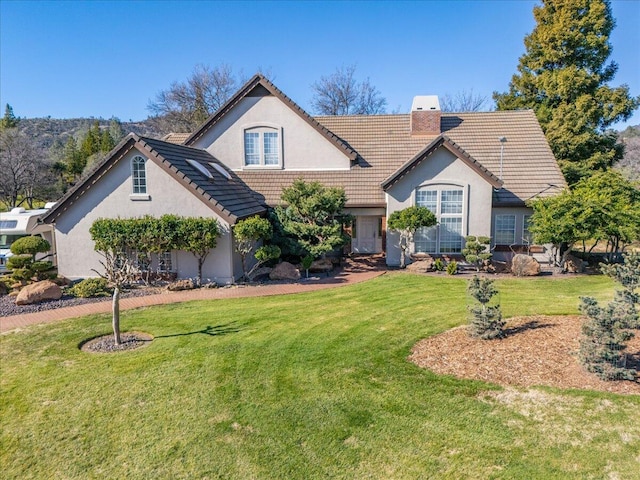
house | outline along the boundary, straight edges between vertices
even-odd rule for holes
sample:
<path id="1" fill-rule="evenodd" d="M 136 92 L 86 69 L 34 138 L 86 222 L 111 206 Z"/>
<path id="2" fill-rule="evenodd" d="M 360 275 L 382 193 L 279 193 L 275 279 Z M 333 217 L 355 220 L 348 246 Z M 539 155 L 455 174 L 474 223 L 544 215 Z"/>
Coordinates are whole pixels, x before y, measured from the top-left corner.
<path id="1" fill-rule="evenodd" d="M 231 281 L 240 273 L 230 228 L 239 219 L 264 212 L 266 207 L 279 204 L 282 190 L 298 178 L 344 188 L 348 199 L 345 210 L 354 216 L 351 249 L 355 253 L 385 253 L 389 265 L 400 264 L 399 237 L 386 229 L 386 220 L 392 212 L 412 205 L 428 206 L 437 216 L 439 225 L 416 233 L 414 251 L 442 255 L 460 254 L 466 235 L 491 236 L 495 256 L 505 256 L 529 244 L 527 224 L 531 211 L 525 201 L 557 194 L 567 186 L 532 110 L 471 113 L 441 113 L 436 96 L 415 97 L 409 114 L 311 117 L 265 77 L 257 74 L 192 134 L 171 134 L 161 141 L 130 136 L 116 148 L 94 172 L 68 193 L 44 219 L 55 225 L 60 273 L 71 277 L 88 276 L 98 261 L 87 232 L 94 219 L 109 216 L 133 217 L 148 214 L 212 215 L 220 221 L 224 232 L 204 275 L 219 281 Z M 182 277 L 193 275 L 193 266 L 180 252 L 171 252 L 171 267 Z"/>

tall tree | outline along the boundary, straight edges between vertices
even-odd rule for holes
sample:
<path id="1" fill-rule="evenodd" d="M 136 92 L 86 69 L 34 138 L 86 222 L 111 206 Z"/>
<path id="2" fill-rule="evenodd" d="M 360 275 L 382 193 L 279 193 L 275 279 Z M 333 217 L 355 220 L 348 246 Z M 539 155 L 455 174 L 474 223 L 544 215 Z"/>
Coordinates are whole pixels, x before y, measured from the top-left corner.
<path id="1" fill-rule="evenodd" d="M 316 113 L 322 115 L 345 115 L 376 114 L 385 113 L 387 102 L 378 90 L 370 82 L 368 78 L 360 82 L 356 80 L 355 75 L 356 65 L 339 67 L 332 75 L 322 76 L 320 80 L 312 85 L 314 96 L 311 102 L 313 108 Z"/>
<path id="2" fill-rule="evenodd" d="M 486 96 L 474 93 L 473 89 L 469 90 L 470 91 L 464 90 L 452 95 L 447 93 L 440 98 L 440 106 L 442 111 L 447 112 L 469 112 L 482 111 L 488 109 L 488 100 Z"/>
<path id="3" fill-rule="evenodd" d="M 534 110 L 555 155 L 569 184 L 575 184 L 580 178 L 591 175 L 593 171 L 606 169 L 622 156 L 622 146 L 616 143 L 616 134 L 606 130 L 614 123 L 629 118 L 640 103 L 640 97 L 631 97 L 627 85 L 613 88 L 608 85 L 619 67 L 616 63 L 607 61 L 612 49 L 609 38 L 615 24 L 608 0 L 542 0 L 542 5 L 533 7 L 536 26 L 531 34 L 525 37 L 526 52 L 520 59 L 517 73 L 512 78 L 508 93 L 493 92 L 498 110 L 505 110 L 529 108 Z"/>
<path id="4" fill-rule="evenodd" d="M 156 119 L 159 129 L 165 133 L 174 132 L 191 132 L 228 100 L 238 87 L 239 79 L 228 64 L 222 64 L 213 68 L 209 66 L 200 64 L 195 67 L 190 77 L 184 82 L 173 82 L 169 88 L 161 91 L 156 95 L 155 99 L 150 101 L 147 108 L 151 115 Z"/>
<path id="5" fill-rule="evenodd" d="M 5 113 L 3 117 L 0 121 L 0 130 L 8 129 L 17 127 L 20 119 L 15 116 L 13 109 L 9 104 L 6 104 L 5 109 Z"/>

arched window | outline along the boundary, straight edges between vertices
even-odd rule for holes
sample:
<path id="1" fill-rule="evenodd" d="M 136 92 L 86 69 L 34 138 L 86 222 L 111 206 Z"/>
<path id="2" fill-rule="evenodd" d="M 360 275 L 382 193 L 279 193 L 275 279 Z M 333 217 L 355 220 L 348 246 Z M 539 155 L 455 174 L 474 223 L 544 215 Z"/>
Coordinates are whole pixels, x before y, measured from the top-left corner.
<path id="1" fill-rule="evenodd" d="M 244 130 L 245 166 L 257 167 L 261 166 L 272 167 L 277 167 L 281 165 L 281 149 L 280 142 L 281 142 L 279 129 L 265 126 L 248 128 Z"/>
<path id="2" fill-rule="evenodd" d="M 422 228 L 417 231 L 414 238 L 416 252 L 437 253 L 460 253 L 463 245 L 463 226 L 466 215 L 464 205 L 464 189 L 461 185 L 430 185 L 419 187 L 416 191 L 416 205 L 426 207 L 435 214 L 439 224 L 429 228 Z"/>
<path id="3" fill-rule="evenodd" d="M 132 159 L 132 194 L 146 194 L 147 192 L 146 170 L 145 161 L 145 157 L 137 156 Z"/>

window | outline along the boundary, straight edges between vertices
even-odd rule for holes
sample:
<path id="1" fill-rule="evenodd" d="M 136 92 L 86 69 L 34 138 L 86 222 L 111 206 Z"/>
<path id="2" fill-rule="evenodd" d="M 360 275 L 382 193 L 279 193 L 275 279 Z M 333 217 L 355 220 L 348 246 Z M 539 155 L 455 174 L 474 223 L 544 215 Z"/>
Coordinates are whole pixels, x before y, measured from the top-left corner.
<path id="1" fill-rule="evenodd" d="M 17 220 L 0 220 L 0 228 L 5 229 L 12 229 L 17 227 Z"/>
<path id="2" fill-rule="evenodd" d="M 531 216 L 533 216 L 529 214 L 525 214 L 524 216 L 523 214 L 523 242 L 527 244 L 532 244 L 533 242 L 533 236 L 529 230 L 529 229 L 531 222 Z"/>
<path id="3" fill-rule="evenodd" d="M 147 193 L 146 168 L 145 163 L 145 159 L 140 156 L 135 156 L 132 161 L 132 193 L 135 195 L 143 195 Z"/>
<path id="4" fill-rule="evenodd" d="M 426 207 L 437 216 L 438 225 L 430 228 L 422 228 L 417 231 L 414 237 L 415 252 L 436 253 L 460 253 L 462 249 L 463 237 L 463 224 L 464 210 L 463 206 L 464 192 L 462 188 L 443 186 L 420 187 L 416 192 L 416 205 Z"/>
<path id="5" fill-rule="evenodd" d="M 281 164 L 281 158 L 280 137 L 278 129 L 269 127 L 256 127 L 244 131 L 245 166 L 267 166 L 276 167 Z"/>
<path id="6" fill-rule="evenodd" d="M 171 272 L 173 269 L 171 251 L 165 251 L 167 252 L 162 252 L 158 254 L 158 268 L 159 272 Z"/>
<path id="7" fill-rule="evenodd" d="M 495 232 L 494 236 L 496 245 L 511 245 L 515 243 L 515 215 L 511 214 L 505 214 L 501 215 L 496 215 L 495 220 Z"/>

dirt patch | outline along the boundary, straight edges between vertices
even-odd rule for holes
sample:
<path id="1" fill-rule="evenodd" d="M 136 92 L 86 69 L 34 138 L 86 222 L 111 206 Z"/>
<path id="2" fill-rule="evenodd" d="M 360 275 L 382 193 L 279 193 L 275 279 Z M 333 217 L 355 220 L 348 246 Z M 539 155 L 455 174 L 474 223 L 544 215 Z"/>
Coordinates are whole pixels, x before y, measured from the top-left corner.
<path id="1" fill-rule="evenodd" d="M 496 340 L 482 340 L 469 337 L 465 325 L 420 341 L 414 346 L 409 360 L 436 373 L 452 375 L 461 378 L 481 380 L 506 386 L 544 386 L 604 391 L 615 393 L 640 395 L 640 381 L 604 381 L 583 369 L 577 359 L 580 331 L 582 320 L 580 316 L 536 316 L 511 318 L 507 325 L 507 337 Z M 640 370 L 640 333 L 628 342 L 628 366 Z"/>
<path id="2" fill-rule="evenodd" d="M 113 334 L 105 335 L 91 339 L 80 344 L 80 350 L 91 353 L 113 353 L 131 350 L 143 347 L 151 343 L 153 336 L 149 334 L 141 332 L 125 332 L 120 334 L 121 340 L 120 345 L 116 345 Z"/>

